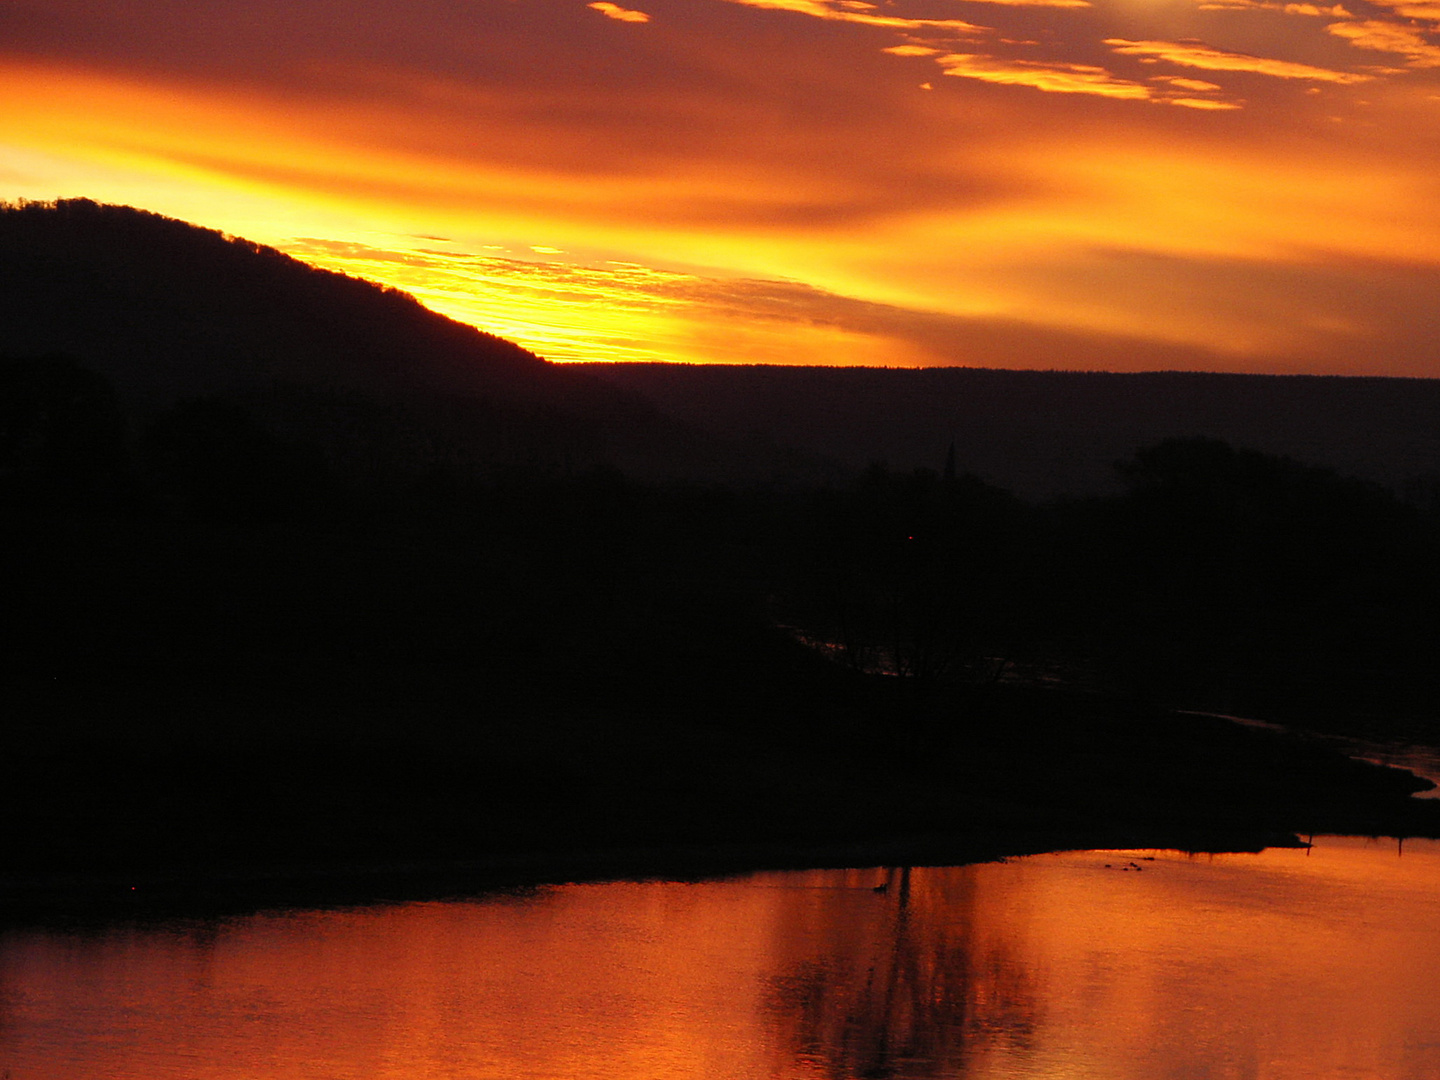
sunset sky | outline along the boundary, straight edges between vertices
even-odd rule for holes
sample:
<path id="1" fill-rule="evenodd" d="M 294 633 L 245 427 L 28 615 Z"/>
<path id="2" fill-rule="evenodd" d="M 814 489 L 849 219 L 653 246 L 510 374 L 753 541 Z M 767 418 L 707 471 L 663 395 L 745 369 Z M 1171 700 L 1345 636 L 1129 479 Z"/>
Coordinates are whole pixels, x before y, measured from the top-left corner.
<path id="1" fill-rule="evenodd" d="M 1440 375 L 1440 0 L 1344 0 L 1329 5 L 1263 0 L 479 0 L 0 0 L 0 199 L 87 197 L 131 204 L 272 244 L 304 259 L 408 289 L 434 308 L 520 342 L 553 359 L 1212 370 Z"/>

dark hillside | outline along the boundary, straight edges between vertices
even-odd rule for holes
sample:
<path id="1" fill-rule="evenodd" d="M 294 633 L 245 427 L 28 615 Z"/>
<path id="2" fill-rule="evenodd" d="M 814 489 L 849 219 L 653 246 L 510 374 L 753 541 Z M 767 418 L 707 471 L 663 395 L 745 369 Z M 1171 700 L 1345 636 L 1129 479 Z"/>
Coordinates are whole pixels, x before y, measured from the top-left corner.
<path id="1" fill-rule="evenodd" d="M 821 455 L 854 470 L 883 459 L 894 469 L 939 468 L 953 440 L 958 467 L 1026 498 L 1112 493 L 1120 488 L 1113 464 L 1166 438 L 1203 436 L 1324 466 L 1427 500 L 1440 476 L 1440 380 L 1156 372 L 1132 374 L 954 368 L 906 369 L 598 364 L 585 369 L 644 396 L 675 417 L 731 437 Z"/>
<path id="2" fill-rule="evenodd" d="M 563 383 L 540 358 L 512 343 L 429 312 L 407 294 L 304 264 L 273 249 L 137 209 L 74 199 L 52 204 L 24 204 L 0 209 L 0 354 L 66 353 L 107 377 L 125 398 L 162 401 L 261 387 L 277 380 L 365 390 L 423 389 L 451 394 L 533 395 L 559 391 Z"/>
<path id="3" fill-rule="evenodd" d="M 700 435 L 651 408 L 642 398 L 575 370 L 552 365 L 515 344 L 431 312 L 406 293 L 312 267 L 264 246 L 137 209 L 75 199 L 0 206 L 0 358 L 64 357 L 109 382 L 123 408 L 140 422 L 183 401 L 224 397 L 276 434 L 309 443 L 350 470 L 378 467 L 391 472 L 537 467 L 574 470 L 607 464 L 645 475 L 733 474 L 746 468 L 720 439 Z"/>

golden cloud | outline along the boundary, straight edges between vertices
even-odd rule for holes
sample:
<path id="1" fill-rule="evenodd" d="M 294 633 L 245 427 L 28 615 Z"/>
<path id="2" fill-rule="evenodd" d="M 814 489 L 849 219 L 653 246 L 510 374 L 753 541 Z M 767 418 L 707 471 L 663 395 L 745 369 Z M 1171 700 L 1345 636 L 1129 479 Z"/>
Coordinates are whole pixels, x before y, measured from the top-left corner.
<path id="1" fill-rule="evenodd" d="M 1112 37 L 1104 42 L 1118 54 L 1158 59 L 1174 64 L 1207 70 L 1245 72 L 1287 79 L 1310 80 L 1346 84 L 1368 81 L 1372 76 L 1328 69 L 1287 61 L 1219 50 L 1195 41 L 1134 41 Z"/>
<path id="2" fill-rule="evenodd" d="M 598 2 L 588 3 L 588 7 L 600 12 L 610 18 L 621 21 L 641 23 L 648 22 L 650 18 L 649 14 L 636 10 L 625 9 L 605 0 L 598 0 Z"/>
<path id="3" fill-rule="evenodd" d="M 840 21 L 900 30 L 939 29 L 969 34 L 986 29 L 962 20 L 921 18 L 874 14 L 876 5 L 855 0 L 730 0 L 730 2 L 761 9 L 786 11 L 831 21 Z M 1014 7 L 1087 8 L 1091 6 L 1089 0 L 975 0 L 975 2 Z"/>
<path id="4" fill-rule="evenodd" d="M 1145 100 L 1153 96 L 1151 88 L 1116 77 L 1102 68 L 1089 65 L 1008 60 L 977 54 L 948 54 L 937 58 L 944 74 L 999 84 L 1027 86 L 1047 92 L 1088 94 L 1122 99 Z"/>
<path id="5" fill-rule="evenodd" d="M 943 51 L 929 46 L 911 44 L 889 47 L 881 50 L 886 53 L 898 56 L 911 57 L 920 57 L 936 55 Z"/>
<path id="6" fill-rule="evenodd" d="M 1411 67 L 1440 67 L 1440 46 L 1433 45 L 1417 31 L 1408 27 L 1380 20 L 1368 20 L 1361 22 L 1333 23 L 1326 28 L 1329 33 L 1347 40 L 1357 48 L 1401 55 L 1407 58 Z"/>
<path id="7" fill-rule="evenodd" d="M 1405 18 L 1427 21 L 1440 22 L 1440 3 L 1434 2 L 1411 3 L 1406 0 L 1373 0 L 1377 5 L 1389 8 Z"/>
<path id="8" fill-rule="evenodd" d="M 1197 6 L 1203 11 L 1245 10 L 1274 11 L 1282 14 L 1317 17 L 1353 18 L 1353 14 L 1339 4 L 1324 7 L 1311 3 L 1284 3 L 1267 0 L 1205 0 Z"/>
<path id="9" fill-rule="evenodd" d="M 1162 103 L 1177 106 L 1202 110 L 1236 110 L 1243 107 L 1236 102 L 1213 99 L 1201 99 L 1182 97 L 1161 99 Z"/>
<path id="10" fill-rule="evenodd" d="M 1150 81 L 1162 82 L 1180 89 L 1196 92 L 1209 92 L 1218 91 L 1222 89 L 1219 85 L 1206 81 L 1173 76 L 1153 76 Z"/>
<path id="11" fill-rule="evenodd" d="M 1051 93 L 1084 94 L 1126 100 L 1141 100 L 1203 110 L 1227 110 L 1241 108 L 1237 103 L 1167 94 L 1147 85 L 1119 78 L 1103 68 L 1091 65 L 1002 59 L 978 54 L 949 54 L 936 58 L 944 74 L 999 84 L 1024 86 Z M 1220 91 L 1220 86 L 1198 80 L 1176 79 L 1162 76 L 1151 79 L 1192 92 Z"/>
<path id="12" fill-rule="evenodd" d="M 985 28 L 960 20 L 912 18 L 876 15 L 863 11 L 858 11 L 848 6 L 831 5 L 823 0 L 730 0 L 730 2 L 761 9 L 787 11 L 825 20 L 848 22 L 894 29 L 943 29 L 969 34 Z M 1084 0 L 1036 0 L 1044 6 L 1089 6 Z"/>

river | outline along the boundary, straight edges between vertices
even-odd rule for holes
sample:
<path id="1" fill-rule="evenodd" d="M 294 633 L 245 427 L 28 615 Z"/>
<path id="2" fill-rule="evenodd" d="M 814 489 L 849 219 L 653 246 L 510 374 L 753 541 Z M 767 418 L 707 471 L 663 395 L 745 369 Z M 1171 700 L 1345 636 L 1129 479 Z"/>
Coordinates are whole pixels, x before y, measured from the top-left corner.
<path id="1" fill-rule="evenodd" d="M 173 923 L 11 930 L 0 936 L 0 1075 L 13 1080 L 728 1080 L 904 1078 L 1430 1078 L 1440 1077 L 1440 842 L 1320 837 L 1313 848 L 1211 856 L 1158 851 L 1058 853 L 965 867 L 763 873 L 717 881 L 573 884 L 453 901 L 261 914 Z"/>

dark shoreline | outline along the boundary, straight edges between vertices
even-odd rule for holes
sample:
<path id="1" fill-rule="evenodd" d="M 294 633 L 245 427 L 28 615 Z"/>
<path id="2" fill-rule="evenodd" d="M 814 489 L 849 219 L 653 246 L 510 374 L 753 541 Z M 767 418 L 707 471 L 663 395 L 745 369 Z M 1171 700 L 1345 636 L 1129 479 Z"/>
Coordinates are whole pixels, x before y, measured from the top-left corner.
<path id="1" fill-rule="evenodd" d="M 766 871 L 875 867 L 967 865 L 1064 850 L 1169 850 L 1195 854 L 1253 852 L 1274 847 L 1304 847 L 1319 834 L 1440 838 L 1440 802 L 1406 796 L 1426 783 L 1401 769 L 1369 766 L 1367 782 L 1334 794 L 1351 810 L 1323 813 L 1316 829 L 1308 834 L 1261 824 L 1216 826 L 1130 822 L 1101 826 L 999 829 L 965 828 L 846 840 L 778 841 L 755 838 L 703 843 L 602 844 L 583 849 L 557 844 L 470 858 L 310 860 L 268 863 L 256 860 L 140 869 L 130 872 L 0 872 L 0 927 L 35 926 L 61 927 L 245 916 L 262 910 L 348 907 L 461 899 L 569 883 L 638 880 L 696 881 Z M 1286 734 L 1287 742 L 1305 737 Z"/>
<path id="2" fill-rule="evenodd" d="M 230 868 L 191 873 L 0 875 L 0 927 L 235 917 L 265 910 L 308 908 L 327 909 L 394 903 L 453 900 L 562 884 L 644 880 L 697 881 L 768 871 L 898 866 L 954 866 L 1000 861 L 1008 858 L 1075 850 L 1170 850 L 1196 854 L 1254 852 L 1273 847 L 1303 847 L 1308 842 L 1291 833 L 1176 835 L 1138 829 L 1114 834 L 1017 834 L 1005 836 L 916 836 L 885 841 L 807 846 L 770 843 L 542 852 L 486 860 Z"/>
<path id="3" fill-rule="evenodd" d="M 397 774 L 395 791 L 380 799 L 351 771 L 311 777 L 286 818 L 280 806 L 258 819 L 230 801 L 236 788 L 187 788 L 179 777 L 203 759 L 167 761 L 118 826 L 103 819 L 112 810 L 84 788 L 86 771 L 71 773 L 53 808 L 90 797 L 69 821 L 31 816 L 23 843 L 13 816 L 0 873 L 0 925 L 63 924 L 237 915 L 262 909 L 341 906 L 451 898 L 567 882 L 659 878 L 688 880 L 764 870 L 975 863 L 1058 850 L 1135 848 L 1219 852 L 1302 845 L 1304 835 L 1440 836 L 1440 801 L 1412 798 L 1429 783 L 1405 771 L 1352 760 L 1314 737 L 1092 695 L 1009 687 L 989 699 L 987 724 L 938 736 L 916 727 L 914 746 L 888 759 L 876 750 L 859 770 L 860 750 L 827 760 L 806 743 L 764 765 L 758 746 L 734 748 L 717 781 L 697 768 L 690 743 L 655 749 L 646 761 L 615 757 L 587 786 L 534 768 L 517 779 L 530 793 L 529 803 L 479 802 L 468 769 L 448 782 L 442 774 Z M 273 756 L 275 745 L 262 738 L 255 752 Z M 367 760 L 386 756 L 381 745 L 364 752 Z"/>

